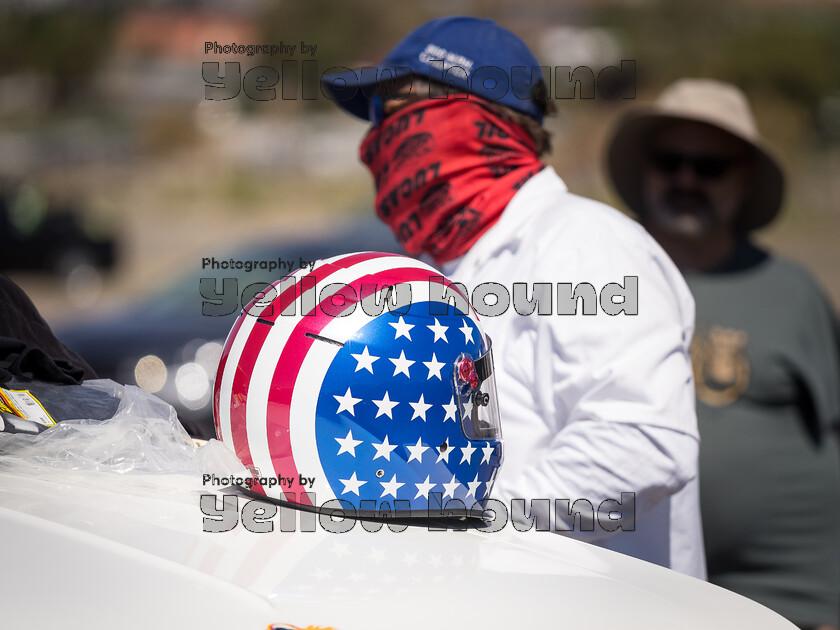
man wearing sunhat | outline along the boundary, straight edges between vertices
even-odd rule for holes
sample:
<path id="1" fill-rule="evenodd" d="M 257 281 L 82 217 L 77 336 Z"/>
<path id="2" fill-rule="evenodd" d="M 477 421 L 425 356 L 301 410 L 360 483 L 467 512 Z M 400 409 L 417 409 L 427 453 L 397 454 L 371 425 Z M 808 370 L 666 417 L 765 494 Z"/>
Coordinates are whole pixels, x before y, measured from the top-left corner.
<path id="1" fill-rule="evenodd" d="M 493 496 L 512 506 L 512 499 L 525 499 L 525 511 L 539 515 L 538 524 L 583 539 L 699 577 L 705 576 L 696 479 L 698 443 L 688 343 L 693 331 L 693 302 L 677 268 L 643 229 L 613 208 L 571 194 L 557 174 L 538 159 L 549 147 L 549 136 L 540 123 L 553 105 L 536 58 L 518 37 L 489 20 L 456 17 L 434 20 L 415 29 L 393 48 L 379 67 L 324 76 L 323 92 L 344 110 L 373 124 L 359 151 L 375 179 L 377 215 L 391 227 L 409 253 L 429 256 L 450 277 L 465 284 L 476 301 L 478 285 L 501 284 L 514 302 L 481 319 L 492 340 L 506 457 Z M 559 314 L 562 286 L 563 282 L 595 297 L 573 301 L 573 314 Z M 538 282 L 544 284 L 538 307 L 524 308 L 514 294 L 526 286 L 531 301 Z M 609 315 L 621 306 L 607 296 L 615 288 L 624 295 L 623 313 Z M 442 408 L 428 421 L 447 421 Z"/>
<path id="2" fill-rule="evenodd" d="M 696 331 L 692 347 L 701 438 L 700 463 L 701 501 L 709 580 L 759 601 L 805 628 L 837 628 L 840 592 L 840 453 L 837 441 L 837 422 L 840 417 L 840 340 L 834 314 L 825 296 L 805 270 L 754 245 L 750 233 L 772 221 L 780 210 L 785 180 L 778 163 L 760 138 L 746 98 L 736 87 L 712 80 L 683 79 L 667 88 L 653 106 L 639 108 L 620 119 L 608 148 L 608 170 L 617 191 L 682 270 L 697 302 Z"/>

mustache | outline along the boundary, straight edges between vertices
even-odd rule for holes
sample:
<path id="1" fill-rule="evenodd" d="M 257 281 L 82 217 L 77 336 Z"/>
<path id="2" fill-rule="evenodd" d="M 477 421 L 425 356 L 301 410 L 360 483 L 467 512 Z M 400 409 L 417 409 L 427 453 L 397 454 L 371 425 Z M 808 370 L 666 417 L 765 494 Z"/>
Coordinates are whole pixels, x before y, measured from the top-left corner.
<path id="1" fill-rule="evenodd" d="M 692 188 L 671 187 L 665 193 L 662 200 L 669 206 L 675 209 L 680 209 L 684 207 L 694 208 L 711 209 L 711 201 L 709 197 L 703 190 Z"/>

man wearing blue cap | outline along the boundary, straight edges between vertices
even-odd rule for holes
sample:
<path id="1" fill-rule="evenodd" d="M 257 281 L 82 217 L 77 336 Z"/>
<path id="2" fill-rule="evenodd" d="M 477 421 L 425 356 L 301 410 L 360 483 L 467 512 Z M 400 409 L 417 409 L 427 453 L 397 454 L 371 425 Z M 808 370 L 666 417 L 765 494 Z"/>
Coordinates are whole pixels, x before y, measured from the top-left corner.
<path id="1" fill-rule="evenodd" d="M 540 527 L 551 521 L 551 529 L 702 578 L 705 574 L 696 480 L 698 441 L 688 346 L 693 333 L 694 303 L 680 274 L 666 254 L 642 228 L 611 207 L 570 194 L 557 174 L 538 159 L 551 146 L 541 120 L 554 109 L 538 61 L 519 38 L 491 21 L 465 17 L 433 20 L 408 34 L 377 67 L 326 75 L 322 80 L 324 92 L 346 111 L 374 124 L 361 145 L 361 158 L 375 177 L 377 215 L 392 228 L 408 253 L 429 255 L 447 275 L 471 289 L 496 282 L 513 295 L 513 303 L 482 319 L 493 342 L 506 457 L 493 493 L 511 507 L 519 498 Z"/>

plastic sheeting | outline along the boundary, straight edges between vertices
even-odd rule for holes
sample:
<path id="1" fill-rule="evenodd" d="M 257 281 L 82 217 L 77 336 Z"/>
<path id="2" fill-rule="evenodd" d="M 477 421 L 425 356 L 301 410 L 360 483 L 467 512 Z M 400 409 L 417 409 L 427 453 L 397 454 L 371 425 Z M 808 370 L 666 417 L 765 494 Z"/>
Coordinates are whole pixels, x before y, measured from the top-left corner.
<path id="1" fill-rule="evenodd" d="M 0 471 L 28 477 L 59 479 L 82 485 L 111 485 L 117 477 L 134 477 L 134 481 L 145 480 L 145 485 L 159 490 L 159 485 L 200 488 L 202 477 L 207 474 L 219 476 L 250 476 L 231 451 L 218 440 L 210 440 L 200 448 L 189 436 L 179 422 L 174 408 L 138 387 L 121 385 L 109 380 L 93 380 L 79 386 L 98 389 L 121 399 L 114 417 L 106 420 L 81 419 L 63 421 L 37 435 L 0 433 Z M 155 481 L 152 476 L 169 475 L 164 485 L 162 479 Z M 171 476 L 182 476 L 177 481 Z"/>

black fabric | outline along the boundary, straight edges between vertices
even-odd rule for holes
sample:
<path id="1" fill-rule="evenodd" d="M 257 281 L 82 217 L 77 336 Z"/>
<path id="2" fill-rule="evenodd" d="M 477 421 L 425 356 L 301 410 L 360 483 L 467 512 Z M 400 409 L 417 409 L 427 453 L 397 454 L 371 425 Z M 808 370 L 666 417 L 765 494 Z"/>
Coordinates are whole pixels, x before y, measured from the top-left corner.
<path id="1" fill-rule="evenodd" d="M 0 384 L 15 378 L 65 384 L 80 384 L 85 378 L 96 378 L 95 372 L 84 360 L 69 349 L 56 338 L 49 326 L 43 319 L 30 299 L 17 285 L 4 275 L 0 273 Z"/>

